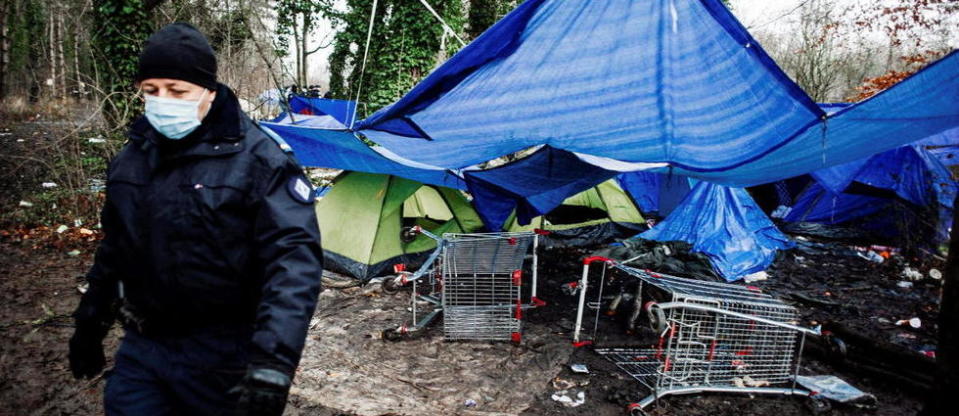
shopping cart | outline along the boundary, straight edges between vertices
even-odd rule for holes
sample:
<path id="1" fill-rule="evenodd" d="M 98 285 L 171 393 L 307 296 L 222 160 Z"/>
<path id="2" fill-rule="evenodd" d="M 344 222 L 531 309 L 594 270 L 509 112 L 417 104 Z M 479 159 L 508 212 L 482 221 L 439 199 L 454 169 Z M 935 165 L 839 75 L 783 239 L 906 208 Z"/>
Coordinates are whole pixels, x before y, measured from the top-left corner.
<path id="1" fill-rule="evenodd" d="M 668 395 L 715 392 L 761 393 L 810 396 L 811 392 L 796 387 L 795 378 L 798 372 L 806 335 L 819 335 L 819 331 L 798 326 L 799 317 L 795 309 L 753 287 L 688 279 L 633 268 L 599 257 L 585 259 L 574 338 L 574 342 L 579 342 L 590 262 L 603 262 L 603 280 L 607 269 L 614 269 L 636 279 L 650 326 L 659 334 L 658 343 L 647 348 L 596 348 L 598 352 L 648 388 L 651 393 L 639 402 L 631 405 L 629 410 L 634 414 L 643 414 L 643 409 L 658 399 Z M 602 299 L 601 284 L 598 299 L 591 305 L 598 307 Z"/>
<path id="2" fill-rule="evenodd" d="M 538 260 L 536 255 L 540 233 L 535 232 L 489 233 L 446 233 L 440 237 L 420 228 L 414 230 L 437 241 L 437 247 L 415 273 L 403 272 L 384 281 L 384 287 L 394 288 L 408 284 L 412 284 L 411 307 L 414 324 L 384 331 L 385 338 L 395 339 L 417 333 L 443 313 L 444 340 L 511 340 L 518 343 L 521 338 L 521 321 L 524 309 L 546 305 L 536 297 Z M 532 252 L 532 269 L 529 302 L 523 302 L 523 267 L 529 253 Z M 430 305 L 431 310 L 424 315 L 419 310 L 420 304 Z"/>

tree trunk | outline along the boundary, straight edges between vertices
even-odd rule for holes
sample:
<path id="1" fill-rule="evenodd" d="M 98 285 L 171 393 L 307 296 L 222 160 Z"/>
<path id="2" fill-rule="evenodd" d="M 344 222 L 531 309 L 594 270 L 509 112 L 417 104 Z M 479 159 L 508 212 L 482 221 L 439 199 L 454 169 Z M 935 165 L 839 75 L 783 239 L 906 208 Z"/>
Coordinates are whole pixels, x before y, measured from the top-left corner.
<path id="1" fill-rule="evenodd" d="M 46 81 L 50 89 L 51 97 L 56 97 L 56 91 L 57 70 L 56 66 L 57 62 L 55 50 L 55 19 L 52 8 L 53 4 L 49 4 L 51 8 L 48 9 L 48 23 L 47 27 L 48 41 L 48 49 L 49 77 Z"/>
<path id="2" fill-rule="evenodd" d="M 300 76 L 303 87 L 308 87 L 308 61 L 307 56 L 308 38 L 310 30 L 308 13 L 302 13 L 302 27 L 300 51 L 301 57 L 301 72 Z"/>
<path id="3" fill-rule="evenodd" d="M 56 8 L 57 26 L 57 45 L 58 65 L 60 78 L 59 81 L 59 93 L 61 97 L 66 97 L 68 89 L 67 84 L 66 69 L 64 49 L 64 35 L 63 20 L 64 8 L 62 4 Z"/>
<path id="4" fill-rule="evenodd" d="M 11 15 L 12 2 L 3 1 L 0 5 L 0 98 L 5 97 L 7 87 L 6 82 L 9 58 L 9 33 L 8 29 L 9 25 L 8 18 Z M 11 22 L 14 19 L 10 18 Z"/>
<path id="5" fill-rule="evenodd" d="M 953 220 L 947 264 L 945 269 L 939 315 L 939 341 L 936 354 L 937 367 L 936 382 L 923 410 L 922 414 L 927 416 L 952 414 L 956 410 L 949 411 L 954 405 L 955 395 L 959 390 L 959 204 L 959 195 L 957 195 L 954 205 Z"/>

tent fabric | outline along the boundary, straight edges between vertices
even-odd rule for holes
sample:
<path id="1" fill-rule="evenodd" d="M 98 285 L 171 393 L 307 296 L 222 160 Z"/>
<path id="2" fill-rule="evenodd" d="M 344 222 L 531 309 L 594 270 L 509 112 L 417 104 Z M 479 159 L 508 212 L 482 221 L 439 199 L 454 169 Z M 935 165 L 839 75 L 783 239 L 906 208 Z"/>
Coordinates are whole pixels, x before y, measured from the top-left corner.
<path id="1" fill-rule="evenodd" d="M 353 117 L 356 110 L 356 102 L 352 101 L 309 97 L 294 95 L 289 98 L 290 109 L 295 113 L 307 115 L 328 115 L 343 124 L 349 125 Z"/>
<path id="2" fill-rule="evenodd" d="M 600 244 L 628 237 L 646 229 L 645 220 L 637 207 L 623 189 L 613 180 L 609 180 L 566 199 L 558 208 L 544 215 L 533 218 L 528 225 L 520 225 L 514 214 L 506 222 L 504 229 L 511 232 L 532 231 L 538 229 L 550 232 L 543 239 L 544 246 L 580 246 Z"/>
<path id="3" fill-rule="evenodd" d="M 465 190 L 466 185 L 458 176 L 441 169 L 432 170 L 414 167 L 394 161 L 382 155 L 355 137 L 352 132 L 319 128 L 313 128 L 290 124 L 267 122 L 260 123 L 280 136 L 293 148 L 298 160 L 305 167 L 320 167 L 362 172 L 393 175 L 428 184 Z"/>
<path id="4" fill-rule="evenodd" d="M 292 114 L 285 112 L 269 122 L 285 124 L 302 127 L 306 127 L 333 130 L 346 130 L 347 126 L 333 117 L 328 115 L 316 115 Z"/>
<path id="5" fill-rule="evenodd" d="M 464 176 L 469 192 L 473 195 L 475 207 L 489 229 L 498 230 L 503 228 L 510 215 L 515 212 L 518 222 L 523 225 L 529 224 L 532 218 L 545 214 L 560 206 L 567 197 L 583 191 L 615 176 L 617 172 L 603 169 L 582 161 L 572 153 L 545 146 L 532 154 L 522 159 L 491 169 L 476 171 L 465 171 Z"/>
<path id="6" fill-rule="evenodd" d="M 404 242 L 401 237 L 404 221 L 411 225 L 420 225 L 433 233 L 458 232 L 474 232 L 482 228 L 482 223 L 460 191 L 448 188 L 427 187 L 420 183 L 395 176 L 347 171 L 336 179 L 332 188 L 325 197 L 316 202 L 317 219 L 323 232 L 323 246 L 327 269 L 350 274 L 364 280 L 377 276 L 391 265 L 399 263 L 415 263 L 436 246 L 435 242 L 423 234 L 409 242 Z"/>
<path id="7" fill-rule="evenodd" d="M 526 2 L 435 71 L 406 96 L 357 125 L 364 135 L 403 157 L 431 165 L 458 169 L 538 145 L 626 162 L 665 162 L 678 174 L 729 185 L 745 186 L 772 182 L 859 159 L 915 141 L 959 125 L 959 76 L 959 54 L 953 53 L 884 92 L 829 116 L 790 81 L 718 0 L 666 0 L 654 2 L 607 0 L 580 2 L 545 0 Z M 601 182 L 606 172 L 596 171 L 593 183 Z"/>
<path id="8" fill-rule="evenodd" d="M 917 143 L 919 145 L 924 147 L 931 154 L 935 156 L 946 166 L 953 166 L 959 164 L 959 127 L 945 131 L 927 138 Z"/>
<path id="9" fill-rule="evenodd" d="M 677 209 L 660 223 L 636 237 L 643 239 L 661 241 L 684 241 L 693 245 L 693 250 L 707 255 L 717 272 L 728 281 L 735 281 L 749 274 L 764 270 L 772 263 L 778 250 L 790 248 L 795 244 L 779 231 L 744 189 L 727 187 L 706 182 L 698 182 Z"/>
<path id="10" fill-rule="evenodd" d="M 840 224 L 876 213 L 886 209 L 890 199 L 880 197 L 832 192 L 820 183 L 815 181 L 795 199 L 797 200 L 783 220 L 787 222 L 811 222 L 831 225 Z"/>
<path id="11" fill-rule="evenodd" d="M 611 222 L 627 228 L 638 229 L 645 221 L 642 215 L 624 190 L 613 180 L 609 180 L 570 197 L 563 201 L 560 207 L 569 208 L 578 207 L 602 213 L 602 218 L 587 218 L 583 216 L 577 216 L 574 209 L 573 214 L 560 219 L 550 213 L 533 218 L 527 225 L 520 224 L 515 215 L 510 216 L 506 222 L 505 231 L 530 231 L 537 229 L 552 231 L 572 230 L 589 226 Z M 573 220 L 569 221 L 570 216 Z"/>
<path id="12" fill-rule="evenodd" d="M 935 156 L 920 145 L 910 145 L 881 153 L 864 160 L 827 169 L 825 173 L 818 171 L 812 174 L 817 181 L 799 196 L 796 203 L 783 220 L 790 222 L 812 222 L 834 225 L 857 221 L 859 226 L 879 231 L 888 238 L 910 230 L 904 223 L 916 223 L 913 219 L 901 219 L 891 218 L 892 214 L 898 217 L 908 216 L 910 211 L 915 215 L 926 216 L 927 210 L 932 210 L 938 218 L 922 218 L 926 222 L 933 221 L 935 230 L 933 237 L 936 241 L 946 241 L 951 223 L 951 212 L 958 186 L 947 167 Z M 911 204 L 912 208 L 898 208 L 893 203 L 895 199 Z M 898 212 L 888 215 L 878 215 L 894 209 Z"/>
<path id="13" fill-rule="evenodd" d="M 644 213 L 657 215 L 661 217 L 668 216 L 689 192 L 690 186 L 687 177 L 643 171 L 620 173 L 616 178 L 619 184 L 632 198 Z"/>

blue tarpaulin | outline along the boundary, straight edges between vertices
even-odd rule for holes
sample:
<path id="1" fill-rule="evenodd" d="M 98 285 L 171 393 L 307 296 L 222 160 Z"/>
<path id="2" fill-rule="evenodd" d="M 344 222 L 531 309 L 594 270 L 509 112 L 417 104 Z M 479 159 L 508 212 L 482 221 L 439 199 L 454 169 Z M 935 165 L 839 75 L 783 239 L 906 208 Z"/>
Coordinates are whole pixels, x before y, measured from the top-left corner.
<path id="1" fill-rule="evenodd" d="M 797 198 L 796 203 L 784 220 L 790 222 L 816 222 L 826 224 L 842 224 L 872 216 L 871 222 L 880 221 L 880 225 L 870 226 L 869 221 L 858 225 L 869 228 L 879 229 L 896 222 L 879 215 L 892 209 L 892 200 L 897 199 L 912 205 L 921 216 L 925 209 L 931 209 L 939 218 L 923 218 L 924 221 L 934 221 L 936 228 L 936 240 L 941 241 L 948 237 L 953 202 L 957 191 L 957 185 L 946 166 L 923 146 L 911 145 L 884 152 L 863 160 L 812 173 L 816 181 Z M 883 234 L 891 236 L 898 230 L 888 229 Z M 889 215 L 901 215 L 890 211 Z"/>
<path id="2" fill-rule="evenodd" d="M 478 213 L 487 227 L 492 230 L 501 229 L 515 208 L 517 220 L 522 225 L 529 224 L 533 218 L 547 213 L 561 204 L 570 194 L 570 189 L 577 189 L 573 194 L 592 187 L 615 176 L 617 172 L 603 169 L 584 162 L 568 152 L 545 146 L 526 158 L 495 168 L 477 171 L 466 171 L 464 176 Z M 599 182 L 594 182 L 595 178 L 600 178 Z"/>
<path id="3" fill-rule="evenodd" d="M 777 251 L 791 247 L 795 244 L 785 235 L 779 231 L 744 189 L 727 187 L 706 182 L 698 182 L 687 196 L 669 216 L 649 230 L 639 235 L 639 238 L 661 241 L 685 241 L 693 245 L 693 251 L 706 254 L 717 272 L 728 281 L 737 280 L 749 274 L 765 270 L 774 259 Z"/>
<path id="4" fill-rule="evenodd" d="M 621 173 L 616 178 L 619 184 L 630 196 L 644 214 L 654 213 L 661 217 L 669 215 L 678 204 L 683 200 L 690 189 L 690 184 L 688 178 L 682 176 L 665 174 L 643 171 Z"/>
<path id="5" fill-rule="evenodd" d="M 276 133 L 292 147 L 298 160 L 303 166 L 314 167 L 321 167 L 363 172 L 394 175 L 429 184 L 465 190 L 465 184 L 461 179 L 445 170 L 420 168 L 399 163 L 377 152 L 357 138 L 350 131 L 306 127 L 279 123 L 261 122 L 261 124 Z"/>
<path id="6" fill-rule="evenodd" d="M 320 115 L 292 114 L 284 112 L 270 122 L 296 126 L 332 130 L 346 130 L 348 127 L 332 116 L 328 115 Z"/>
<path id="7" fill-rule="evenodd" d="M 537 145 L 627 162 L 668 163 L 675 173 L 725 184 L 741 186 L 772 182 L 859 159 L 927 137 L 959 124 L 959 55 L 953 53 L 872 99 L 841 109 L 829 117 L 785 75 L 718 0 L 674 0 L 652 1 L 595 0 L 587 2 L 548 0 L 529 0 L 457 54 L 398 101 L 358 124 L 362 134 L 406 158 L 456 170 Z"/>
<path id="8" fill-rule="evenodd" d="M 320 98 L 306 97 L 294 95 L 290 97 L 289 103 L 291 111 L 298 114 L 313 115 L 327 115 L 331 116 L 343 124 L 349 125 L 356 110 L 356 104 L 354 101 Z"/>

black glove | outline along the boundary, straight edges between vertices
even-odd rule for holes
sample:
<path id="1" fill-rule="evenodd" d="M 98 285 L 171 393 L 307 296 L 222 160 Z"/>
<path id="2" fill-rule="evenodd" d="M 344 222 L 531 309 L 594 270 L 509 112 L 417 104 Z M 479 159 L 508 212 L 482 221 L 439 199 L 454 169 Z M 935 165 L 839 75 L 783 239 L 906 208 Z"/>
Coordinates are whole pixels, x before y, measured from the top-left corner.
<path id="1" fill-rule="evenodd" d="M 290 377 L 285 373 L 271 368 L 251 367 L 238 386 L 232 389 L 230 393 L 240 393 L 237 410 L 237 415 L 248 416 L 281 416 L 285 407 L 291 383 Z"/>
<path id="2" fill-rule="evenodd" d="M 78 326 L 69 342 L 69 352 L 68 356 L 71 371 L 75 379 L 88 378 L 92 378 L 100 373 L 105 365 L 105 358 L 102 343 L 103 337 L 98 329 L 82 326 Z"/>

